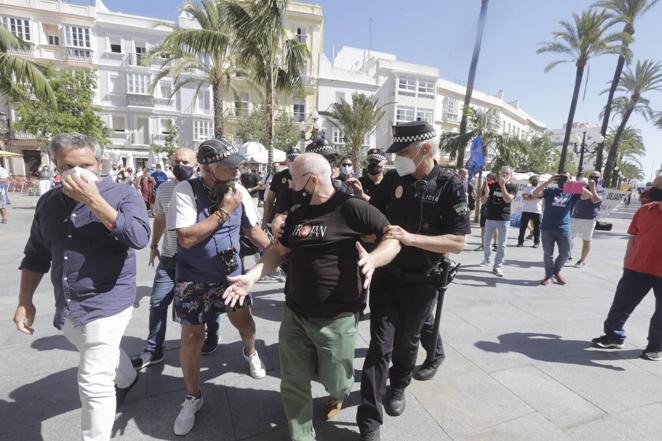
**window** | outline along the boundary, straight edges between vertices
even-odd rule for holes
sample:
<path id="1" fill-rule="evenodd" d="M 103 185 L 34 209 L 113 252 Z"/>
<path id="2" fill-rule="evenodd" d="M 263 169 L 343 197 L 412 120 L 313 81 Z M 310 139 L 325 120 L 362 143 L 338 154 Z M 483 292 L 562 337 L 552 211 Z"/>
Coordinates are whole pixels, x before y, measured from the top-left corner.
<path id="1" fill-rule="evenodd" d="M 69 46 L 81 48 L 90 48 L 90 29 L 85 27 L 75 26 L 67 26 L 66 29 L 67 45 Z"/>
<path id="2" fill-rule="evenodd" d="M 48 43 L 49 45 L 58 46 L 60 45 L 59 36 L 53 35 L 48 35 Z"/>
<path id="3" fill-rule="evenodd" d="M 416 96 L 416 80 L 411 78 L 401 77 L 398 83 L 398 94 L 403 95 L 412 96 Z"/>
<path id="4" fill-rule="evenodd" d="M 160 88 L 160 96 L 165 99 L 170 99 L 172 94 L 172 82 L 169 80 L 162 80 L 159 82 Z"/>
<path id="5" fill-rule="evenodd" d="M 249 107 L 249 93 L 245 92 L 235 94 L 235 104 L 234 102 L 235 110 L 235 116 L 243 116 L 248 115 Z"/>
<path id="6" fill-rule="evenodd" d="M 415 109 L 412 107 L 408 107 L 398 106 L 396 110 L 396 122 L 409 122 L 415 120 Z"/>
<path id="7" fill-rule="evenodd" d="M 332 142 L 333 144 L 337 144 L 344 145 L 345 143 L 345 139 L 343 130 L 342 130 L 337 127 L 333 127 L 332 132 Z"/>
<path id="8" fill-rule="evenodd" d="M 201 90 L 198 94 L 196 101 L 197 111 L 199 113 L 211 113 L 211 98 L 210 96 L 211 92 L 207 89 L 205 90 Z"/>
<path id="9" fill-rule="evenodd" d="M 149 74 L 129 73 L 127 75 L 127 86 L 128 84 L 127 92 L 133 94 L 149 94 L 149 86 L 150 78 Z"/>
<path id="10" fill-rule="evenodd" d="M 109 94 L 116 95 L 120 95 L 124 94 L 123 85 L 122 80 L 120 76 L 116 74 L 109 74 L 108 80 L 109 82 L 109 86 L 108 88 Z"/>
<path id="11" fill-rule="evenodd" d="M 429 109 L 417 109 L 416 116 L 416 120 L 424 121 L 430 124 L 434 123 L 433 122 L 433 110 Z"/>
<path id="12" fill-rule="evenodd" d="M 343 100 L 347 99 L 344 97 L 346 96 L 345 92 L 336 92 L 336 102 L 339 103 Z"/>
<path id="13" fill-rule="evenodd" d="M 302 122 L 305 120 L 306 116 L 305 101 L 302 99 L 295 99 L 293 105 L 293 111 L 294 121 L 297 122 Z"/>
<path id="14" fill-rule="evenodd" d="M 423 95 L 434 96 L 434 94 L 435 82 L 430 80 L 419 80 L 418 85 L 418 91 L 419 95 Z"/>
<path id="15" fill-rule="evenodd" d="M 112 118 L 112 128 L 114 132 L 117 132 L 122 133 L 126 131 L 126 118 L 122 115 L 113 115 Z"/>
<path id="16" fill-rule="evenodd" d="M 160 118 L 159 121 L 159 125 L 161 134 L 166 135 L 170 134 L 170 132 L 174 127 L 174 123 L 172 119 L 168 118 Z"/>
<path id="17" fill-rule="evenodd" d="M 136 63 L 137 65 L 141 65 L 146 53 L 146 47 L 136 45 L 135 49 L 136 57 Z"/>
<path id="18" fill-rule="evenodd" d="M 448 113 L 457 114 L 458 112 L 459 103 L 457 99 L 452 97 L 447 97 L 446 110 Z"/>
<path id="19" fill-rule="evenodd" d="M 298 42 L 306 44 L 307 38 L 304 28 L 297 28 L 296 33 L 296 38 Z"/>
<path id="20" fill-rule="evenodd" d="M 211 121 L 195 120 L 194 123 L 194 141 L 204 141 L 211 138 L 213 134 L 213 127 Z"/>
<path id="21" fill-rule="evenodd" d="M 31 24 L 30 20 L 12 17 L 0 17 L 0 23 L 7 29 L 15 36 L 25 41 L 32 41 L 31 34 Z"/>

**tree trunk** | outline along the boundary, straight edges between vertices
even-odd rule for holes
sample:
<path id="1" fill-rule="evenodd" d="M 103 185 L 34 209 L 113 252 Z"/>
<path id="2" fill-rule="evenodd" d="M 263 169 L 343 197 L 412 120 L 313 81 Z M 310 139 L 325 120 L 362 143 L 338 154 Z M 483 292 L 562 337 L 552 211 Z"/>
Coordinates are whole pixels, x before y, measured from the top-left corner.
<path id="1" fill-rule="evenodd" d="M 267 124 L 267 139 L 268 159 L 267 169 L 270 171 L 273 160 L 273 148 L 274 126 L 274 91 L 272 87 L 268 87 L 266 93 L 267 103 L 266 101 Z"/>
<path id="2" fill-rule="evenodd" d="M 616 155 L 618 151 L 619 143 L 628 121 L 638 101 L 632 98 L 631 97 L 628 107 L 618 128 L 608 154 L 605 166 L 604 181 L 607 185 L 613 185 L 613 174 L 615 163 Z"/>
<path id="3" fill-rule="evenodd" d="M 469 107 L 473 91 L 478 61 L 480 53 L 482 41 L 482 37 L 485 25 L 488 4 L 488 0 L 481 0 L 481 8 L 478 25 L 475 43 L 472 57 L 463 108 L 462 117 L 460 125 L 460 135 L 461 137 L 466 134 L 467 128 L 467 115 L 465 110 Z M 459 148 L 456 166 L 460 168 L 464 167 L 464 160 L 466 145 Z"/>
<path id="4" fill-rule="evenodd" d="M 480 219 L 481 202 L 479 194 L 480 190 L 482 187 L 483 173 L 482 169 L 479 173 L 476 185 L 473 190 L 476 192 L 475 211 L 474 214 L 474 222 L 479 223 Z"/>
<path id="5" fill-rule="evenodd" d="M 355 176 L 360 176 L 361 167 L 362 147 L 362 142 L 355 143 L 352 147 L 352 164 L 353 162 Z"/>
<path id="6" fill-rule="evenodd" d="M 223 97 L 223 88 L 221 83 L 212 83 L 213 102 L 214 116 L 214 139 L 221 139 L 224 135 L 224 120 Z"/>
<path id="7" fill-rule="evenodd" d="M 572 98 L 570 109 L 566 125 L 566 129 L 559 163 L 558 170 L 559 173 L 565 171 L 565 168 L 568 151 L 568 147 L 569 143 L 577 105 L 585 64 L 580 66 L 577 66 L 575 83 Z"/>
<path id="8" fill-rule="evenodd" d="M 625 58 L 622 54 L 618 60 L 615 73 L 612 81 L 604 114 L 601 130 L 601 135 L 606 139 L 611 110 L 613 100 L 617 86 L 618 86 L 625 62 Z M 603 163 L 604 139 L 603 142 L 599 144 L 596 154 L 595 166 L 595 170 L 599 171 L 602 169 Z"/>

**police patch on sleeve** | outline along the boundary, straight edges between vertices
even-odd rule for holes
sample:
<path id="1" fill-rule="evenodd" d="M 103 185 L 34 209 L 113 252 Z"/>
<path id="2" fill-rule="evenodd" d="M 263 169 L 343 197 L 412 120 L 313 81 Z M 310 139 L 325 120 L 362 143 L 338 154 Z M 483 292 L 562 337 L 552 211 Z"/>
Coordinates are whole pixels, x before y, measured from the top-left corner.
<path id="1" fill-rule="evenodd" d="M 453 208 L 459 216 L 467 215 L 469 212 L 468 204 L 466 202 L 462 202 L 457 204 L 456 203 L 453 207 Z"/>
<path id="2" fill-rule="evenodd" d="M 395 190 L 395 195 L 396 199 L 400 199 L 403 196 L 404 190 L 402 186 L 403 185 L 399 185 Z"/>

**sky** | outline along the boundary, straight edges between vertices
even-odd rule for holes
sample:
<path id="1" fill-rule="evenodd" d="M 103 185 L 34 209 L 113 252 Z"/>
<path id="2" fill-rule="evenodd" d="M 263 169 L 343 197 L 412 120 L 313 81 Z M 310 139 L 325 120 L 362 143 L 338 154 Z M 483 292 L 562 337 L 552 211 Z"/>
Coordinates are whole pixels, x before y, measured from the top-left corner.
<path id="1" fill-rule="evenodd" d="M 480 8 L 480 0 L 317 0 L 324 12 L 324 48 L 328 57 L 343 46 L 367 48 L 372 40 L 372 50 L 396 54 L 399 60 L 438 67 L 442 78 L 462 83 L 466 82 Z M 522 109 L 551 129 L 560 128 L 567 119 L 575 75 L 575 65 L 570 63 L 560 65 L 548 73 L 544 73 L 545 66 L 559 57 L 555 54 L 536 55 L 539 42 L 550 41 L 561 20 L 571 20 L 572 13 L 578 13 L 590 6 L 594 0 L 492 0 L 489 5 L 476 81 L 476 89 L 491 94 L 503 89 L 507 101 L 518 99 Z M 574 121 L 601 124 L 599 114 L 606 102 L 606 95 L 600 94 L 611 81 L 617 60 L 615 54 L 590 59 L 588 86 L 581 94 Z M 661 41 L 662 1 L 636 24 L 635 40 L 632 46 L 635 60 L 653 59 L 662 61 Z M 103 0 L 107 7 L 114 11 L 175 20 L 182 0 Z M 638 116 L 630 118 L 630 126 L 641 130 L 647 151 L 642 163 L 647 179 L 662 165 L 662 131 Z M 654 110 L 662 111 L 662 93 L 653 92 L 648 97 Z M 369 30 L 369 19 L 372 19 L 372 39 Z"/>

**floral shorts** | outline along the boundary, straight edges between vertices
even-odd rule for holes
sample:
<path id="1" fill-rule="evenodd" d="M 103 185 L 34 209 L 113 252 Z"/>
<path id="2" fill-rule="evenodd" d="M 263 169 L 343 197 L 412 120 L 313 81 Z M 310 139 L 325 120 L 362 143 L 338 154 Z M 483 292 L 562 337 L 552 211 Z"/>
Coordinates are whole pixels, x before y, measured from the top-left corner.
<path id="1" fill-rule="evenodd" d="M 177 282 L 175 288 L 173 307 L 175 321 L 179 322 L 183 325 L 198 325 L 205 324 L 208 314 L 213 313 L 218 313 L 235 312 L 252 305 L 252 299 L 250 295 L 245 298 L 242 306 L 236 305 L 232 307 L 225 305 L 222 296 L 228 284 L 218 282 L 210 283 L 188 282 Z"/>

